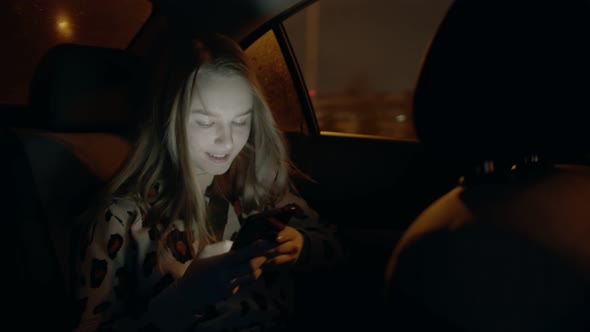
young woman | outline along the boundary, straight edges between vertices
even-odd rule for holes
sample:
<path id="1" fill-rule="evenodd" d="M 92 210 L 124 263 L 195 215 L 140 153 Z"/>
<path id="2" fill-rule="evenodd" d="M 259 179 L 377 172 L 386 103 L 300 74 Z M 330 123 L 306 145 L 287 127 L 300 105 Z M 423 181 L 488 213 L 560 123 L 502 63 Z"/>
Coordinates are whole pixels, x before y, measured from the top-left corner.
<path id="1" fill-rule="evenodd" d="M 319 227 L 318 216 L 297 193 L 291 182 L 292 170 L 282 136 L 262 95 L 255 76 L 241 48 L 229 38 L 218 34 L 194 40 L 180 39 L 171 41 L 156 73 L 151 115 L 143 126 L 132 155 L 110 184 L 108 191 L 88 228 L 88 241 L 82 248 L 82 258 L 79 266 L 81 319 L 77 331 L 95 330 L 100 327 L 126 331 L 154 328 L 173 331 L 198 330 L 279 330 L 285 327 L 292 313 L 292 281 L 288 272 L 324 262 L 340 249 L 329 227 Z M 229 250 L 232 241 L 249 215 L 295 202 L 300 209 L 285 227 L 278 225 L 271 238 L 261 239 L 240 249 Z"/>

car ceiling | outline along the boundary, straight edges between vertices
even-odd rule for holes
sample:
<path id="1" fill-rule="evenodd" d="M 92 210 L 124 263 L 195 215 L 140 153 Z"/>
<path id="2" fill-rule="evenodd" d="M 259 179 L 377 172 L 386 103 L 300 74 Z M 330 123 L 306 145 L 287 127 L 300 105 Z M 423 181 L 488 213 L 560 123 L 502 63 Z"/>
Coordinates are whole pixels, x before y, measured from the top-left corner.
<path id="1" fill-rule="evenodd" d="M 187 31 L 194 34 L 208 32 L 219 32 L 227 34 L 240 41 L 258 31 L 262 33 L 266 29 L 266 25 L 274 19 L 287 17 L 299 9 L 315 2 L 317 0 L 210 0 L 202 1 L 180 0 L 152 0 L 154 10 L 168 16 L 174 17 L 176 23 Z"/>

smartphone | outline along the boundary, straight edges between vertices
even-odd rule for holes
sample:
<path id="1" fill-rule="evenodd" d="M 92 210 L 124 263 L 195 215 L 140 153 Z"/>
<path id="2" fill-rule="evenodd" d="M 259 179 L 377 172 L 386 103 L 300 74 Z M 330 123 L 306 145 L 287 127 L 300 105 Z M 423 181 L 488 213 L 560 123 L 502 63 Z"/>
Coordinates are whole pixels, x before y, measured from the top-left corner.
<path id="1" fill-rule="evenodd" d="M 284 228 L 292 217 L 298 214 L 302 213 L 301 209 L 297 204 L 291 203 L 282 207 L 268 210 L 247 217 L 234 240 L 231 250 L 235 250 L 243 247 L 259 239 L 264 239 L 273 240 L 276 233 Z"/>

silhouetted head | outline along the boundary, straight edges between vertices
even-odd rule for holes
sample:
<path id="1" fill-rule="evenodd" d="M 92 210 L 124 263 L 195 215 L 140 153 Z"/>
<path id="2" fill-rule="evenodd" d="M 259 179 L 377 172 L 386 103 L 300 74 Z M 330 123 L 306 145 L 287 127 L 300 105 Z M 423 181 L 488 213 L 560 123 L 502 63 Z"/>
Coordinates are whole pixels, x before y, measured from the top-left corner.
<path id="1" fill-rule="evenodd" d="M 590 3 L 585 0 L 550 1 L 546 0 L 458 0 L 451 7 L 438 32 L 425 59 L 416 90 L 414 104 L 415 125 L 419 139 L 429 148 L 443 156 L 468 163 L 478 163 L 484 160 L 516 160 L 533 153 L 545 158 L 576 155 L 590 151 L 590 131 L 585 118 L 590 109 L 590 51 L 587 46 L 590 30 Z"/>

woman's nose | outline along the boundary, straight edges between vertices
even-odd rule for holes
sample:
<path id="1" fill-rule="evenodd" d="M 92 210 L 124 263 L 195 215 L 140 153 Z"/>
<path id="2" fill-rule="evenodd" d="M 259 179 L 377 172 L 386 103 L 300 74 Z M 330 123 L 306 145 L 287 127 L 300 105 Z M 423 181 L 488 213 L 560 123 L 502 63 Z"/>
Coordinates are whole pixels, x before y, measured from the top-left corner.
<path id="1" fill-rule="evenodd" d="M 222 145 L 225 149 L 230 150 L 233 146 L 232 131 L 231 126 L 220 125 L 217 127 L 216 134 L 215 141 L 214 141 L 216 145 Z"/>

